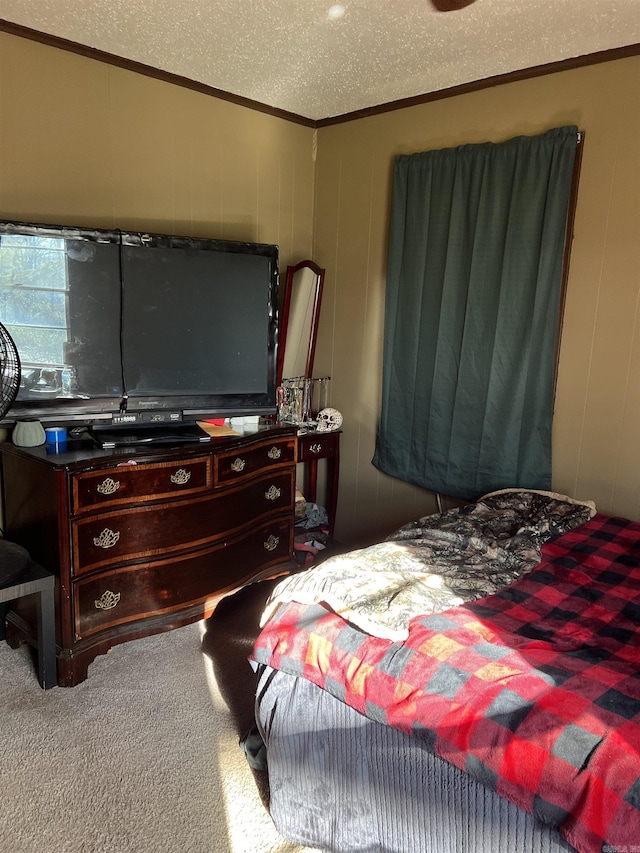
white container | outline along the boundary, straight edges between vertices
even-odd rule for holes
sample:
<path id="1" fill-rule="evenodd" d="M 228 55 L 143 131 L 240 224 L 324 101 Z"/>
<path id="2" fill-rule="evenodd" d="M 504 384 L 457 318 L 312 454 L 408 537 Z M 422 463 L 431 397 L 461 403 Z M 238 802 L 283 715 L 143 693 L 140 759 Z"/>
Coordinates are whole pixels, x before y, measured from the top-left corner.
<path id="1" fill-rule="evenodd" d="M 36 419 L 26 419 L 28 420 L 17 421 L 13 429 L 12 436 L 12 441 L 14 445 L 22 447 L 34 447 L 45 443 L 45 431 L 40 421 Z"/>

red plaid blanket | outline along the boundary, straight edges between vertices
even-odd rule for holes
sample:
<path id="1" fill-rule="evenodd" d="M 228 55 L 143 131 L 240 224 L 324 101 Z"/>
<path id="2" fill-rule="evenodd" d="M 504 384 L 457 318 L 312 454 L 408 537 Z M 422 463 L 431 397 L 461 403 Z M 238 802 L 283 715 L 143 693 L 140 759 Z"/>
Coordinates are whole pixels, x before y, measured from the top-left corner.
<path id="1" fill-rule="evenodd" d="M 256 642 L 252 660 L 308 679 L 367 716 L 421 739 L 429 749 L 556 829 L 581 853 L 628 853 L 640 846 L 640 524 L 598 514 L 588 523 L 545 545 L 541 564 L 517 583 L 474 603 L 411 620 L 408 639 L 400 644 L 369 636 L 320 605 L 285 604 L 267 624 Z"/>

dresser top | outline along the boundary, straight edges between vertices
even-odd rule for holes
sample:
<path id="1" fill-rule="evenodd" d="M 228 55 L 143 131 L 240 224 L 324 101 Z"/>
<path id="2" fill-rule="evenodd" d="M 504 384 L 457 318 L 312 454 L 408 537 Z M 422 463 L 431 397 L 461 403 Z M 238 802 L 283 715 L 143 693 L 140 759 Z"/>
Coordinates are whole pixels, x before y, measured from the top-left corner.
<path id="1" fill-rule="evenodd" d="M 68 440 L 66 450 L 62 452 L 54 452 L 43 444 L 35 447 L 17 447 L 9 441 L 0 444 L 0 453 L 4 456 L 16 456 L 40 462 L 54 468 L 68 470 L 93 464 L 102 465 L 112 463 L 118 464 L 130 459 L 139 463 L 145 461 L 154 461 L 160 457 L 167 458 L 178 457 L 182 458 L 200 455 L 212 452 L 224 452 L 237 447 L 243 447 L 256 441 L 296 436 L 298 429 L 294 426 L 265 423 L 240 426 L 231 433 L 227 431 L 223 434 L 210 436 L 208 440 L 201 442 L 129 445 L 112 448 L 102 448 L 89 436 L 75 440 Z"/>

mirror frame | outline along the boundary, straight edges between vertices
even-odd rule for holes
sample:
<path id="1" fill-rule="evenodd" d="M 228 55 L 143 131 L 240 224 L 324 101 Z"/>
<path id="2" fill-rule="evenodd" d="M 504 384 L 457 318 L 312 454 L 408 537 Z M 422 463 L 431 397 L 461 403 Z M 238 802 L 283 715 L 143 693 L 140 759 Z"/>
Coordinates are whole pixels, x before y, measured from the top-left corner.
<path id="1" fill-rule="evenodd" d="M 292 301 L 296 287 L 296 274 L 305 269 L 310 269 L 316 276 L 315 292 L 313 296 L 313 300 L 308 347 L 304 377 L 312 378 L 313 365 L 314 361 L 324 280 L 325 270 L 311 260 L 307 259 L 287 267 L 283 297 L 282 313 L 279 331 L 278 353 L 276 367 L 276 383 L 278 387 L 282 383 L 288 328 Z"/>

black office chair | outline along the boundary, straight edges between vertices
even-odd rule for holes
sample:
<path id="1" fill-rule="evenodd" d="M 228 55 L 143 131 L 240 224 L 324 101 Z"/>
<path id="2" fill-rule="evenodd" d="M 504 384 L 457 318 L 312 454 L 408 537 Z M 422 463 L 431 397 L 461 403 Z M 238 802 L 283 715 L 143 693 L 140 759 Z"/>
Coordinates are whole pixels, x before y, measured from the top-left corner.
<path id="1" fill-rule="evenodd" d="M 24 596 L 36 594 L 36 599 L 38 618 L 38 678 L 42 689 L 48 689 L 57 685 L 55 627 L 55 613 L 54 596 L 55 580 L 54 576 L 35 563 L 26 549 L 16 544 L 0 538 L 0 639 L 5 639 L 5 620 L 9 607 L 9 602 Z"/>

